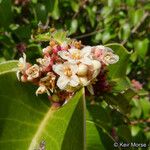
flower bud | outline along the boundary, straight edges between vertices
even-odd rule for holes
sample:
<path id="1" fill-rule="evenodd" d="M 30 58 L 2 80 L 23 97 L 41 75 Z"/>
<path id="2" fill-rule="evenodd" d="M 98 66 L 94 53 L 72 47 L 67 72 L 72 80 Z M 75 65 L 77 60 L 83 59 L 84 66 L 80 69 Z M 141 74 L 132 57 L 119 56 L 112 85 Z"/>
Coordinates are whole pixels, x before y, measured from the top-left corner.
<path id="1" fill-rule="evenodd" d="M 24 75 L 21 76 L 21 81 L 23 82 L 27 82 L 27 77 Z"/>
<path id="2" fill-rule="evenodd" d="M 78 74 L 80 76 L 85 76 L 87 73 L 88 69 L 87 65 L 81 64 L 79 64 L 78 71 L 77 75 Z"/>
<path id="3" fill-rule="evenodd" d="M 47 46 L 47 47 L 43 49 L 43 53 L 45 54 L 50 52 L 51 51 L 51 47 L 49 46 Z"/>
<path id="4" fill-rule="evenodd" d="M 97 70 L 101 68 L 101 63 L 97 60 L 93 60 L 92 62 L 94 70 Z"/>
<path id="5" fill-rule="evenodd" d="M 51 100 L 54 102 L 59 102 L 59 98 L 58 95 L 54 94 L 51 96 Z"/>
<path id="6" fill-rule="evenodd" d="M 80 84 L 84 86 L 87 86 L 89 82 L 87 78 L 88 77 L 80 77 L 79 80 L 80 80 Z"/>

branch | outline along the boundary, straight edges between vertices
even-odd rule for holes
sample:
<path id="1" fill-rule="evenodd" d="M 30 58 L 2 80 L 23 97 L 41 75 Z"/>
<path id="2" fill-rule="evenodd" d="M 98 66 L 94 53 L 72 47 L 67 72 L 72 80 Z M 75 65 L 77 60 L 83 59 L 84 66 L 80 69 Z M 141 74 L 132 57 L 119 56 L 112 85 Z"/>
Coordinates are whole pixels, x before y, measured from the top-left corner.
<path id="1" fill-rule="evenodd" d="M 130 122 L 130 125 L 136 125 L 142 123 L 150 123 L 150 119 L 142 119 L 138 120 L 135 120 Z"/>
<path id="2" fill-rule="evenodd" d="M 78 39 L 79 39 L 83 38 L 94 35 L 94 34 L 99 33 L 104 31 L 104 29 L 99 29 L 101 30 L 97 30 L 86 34 L 80 35 L 76 37 L 73 38 Z"/>
<path id="3" fill-rule="evenodd" d="M 136 26 L 131 30 L 131 34 L 134 34 L 145 20 L 149 15 L 149 13 L 147 11 L 143 16 L 142 18 Z M 126 44 L 127 40 L 128 39 L 124 40 L 120 43 L 123 45 Z"/>

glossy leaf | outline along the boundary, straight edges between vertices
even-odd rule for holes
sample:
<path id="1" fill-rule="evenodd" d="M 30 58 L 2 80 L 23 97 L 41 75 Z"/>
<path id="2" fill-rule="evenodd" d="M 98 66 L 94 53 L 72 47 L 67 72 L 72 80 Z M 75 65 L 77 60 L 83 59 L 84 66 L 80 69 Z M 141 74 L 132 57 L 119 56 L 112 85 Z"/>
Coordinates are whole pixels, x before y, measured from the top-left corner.
<path id="1" fill-rule="evenodd" d="M 40 3 L 38 3 L 35 8 L 38 21 L 38 22 L 42 21 L 40 22 L 45 23 L 47 18 L 48 12 L 47 14 L 46 6 Z"/>
<path id="2" fill-rule="evenodd" d="M 116 84 L 114 88 L 114 90 L 119 91 L 125 90 L 129 88 L 130 86 L 129 80 L 126 75 L 128 64 L 130 56 L 131 53 L 126 50 L 122 45 L 118 44 L 114 44 L 116 43 L 112 44 L 107 44 L 106 46 L 111 48 L 115 53 L 116 54 L 119 56 L 119 61 L 115 64 L 111 65 L 108 67 L 109 69 L 108 75 L 111 80 L 112 81 L 116 82 Z"/>
<path id="3" fill-rule="evenodd" d="M 5 27 L 3 28 L 7 28 L 12 21 L 12 16 L 13 18 L 12 14 L 12 10 L 11 6 L 12 4 L 11 0 L 3 0 L 1 1 L 0 2 L 0 18 L 1 18 L 0 22 L 0 26 Z"/>
<path id="4" fill-rule="evenodd" d="M 149 40 L 148 39 L 144 39 L 142 40 L 136 40 L 134 43 L 134 47 L 137 54 L 140 58 L 144 59 L 147 53 L 148 49 Z"/>
<path id="5" fill-rule="evenodd" d="M 87 150 L 103 150 L 112 149 L 114 148 L 113 143 L 114 145 L 114 141 L 113 139 L 109 133 L 106 129 L 108 129 L 111 123 L 111 119 L 107 113 L 101 106 L 97 105 L 90 105 L 92 106 L 88 106 L 88 110 L 86 116 L 87 117 L 86 121 L 86 125 L 87 143 Z"/>
<path id="6" fill-rule="evenodd" d="M 17 69 L 17 65 L 18 61 L 16 60 L 12 60 L 14 61 L 8 61 L 1 63 L 0 64 L 0 74 L 4 72 L 10 71 L 13 70 L 11 71 L 15 70 L 14 71 Z"/>
<path id="7" fill-rule="evenodd" d="M 45 144 L 45 148 L 48 150 L 59 150 L 57 149 L 68 150 L 72 149 L 76 150 L 78 149 L 83 150 L 85 146 L 84 137 L 85 139 L 84 132 L 84 109 L 83 90 L 79 91 L 70 101 L 58 110 L 50 108 L 50 104 L 46 96 L 42 96 L 36 97 L 35 94 L 36 87 L 29 84 L 20 83 L 17 79 L 14 71 L 10 70 L 9 72 L 7 69 L 7 73 L 3 72 L 0 76 L 0 85 L 4 85 L 0 87 L 0 103 L 1 101 L 0 110 L 0 149 L 7 150 L 9 149 L 14 150 L 20 149 L 25 150 L 27 149 L 32 150 L 39 147 L 39 146 L 44 140 Z"/>

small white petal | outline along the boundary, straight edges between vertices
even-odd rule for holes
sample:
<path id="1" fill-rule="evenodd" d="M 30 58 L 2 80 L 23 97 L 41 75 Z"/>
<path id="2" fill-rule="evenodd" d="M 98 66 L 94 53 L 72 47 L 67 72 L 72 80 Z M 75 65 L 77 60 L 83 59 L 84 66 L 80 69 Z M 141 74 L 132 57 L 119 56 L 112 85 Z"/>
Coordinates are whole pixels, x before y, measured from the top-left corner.
<path id="1" fill-rule="evenodd" d="M 119 56 L 118 55 L 114 55 L 113 53 L 113 55 L 109 62 L 111 64 L 113 64 L 119 61 Z"/>
<path id="2" fill-rule="evenodd" d="M 86 77 L 79 77 L 79 78 L 81 85 L 86 86 L 90 83 L 89 82 Z"/>
<path id="3" fill-rule="evenodd" d="M 84 47 L 81 51 L 82 55 L 85 56 L 89 56 L 91 53 L 91 46 L 88 46 Z"/>
<path id="4" fill-rule="evenodd" d="M 55 64 L 57 65 L 53 65 L 53 71 L 59 75 L 63 75 L 63 64 Z"/>
<path id="5" fill-rule="evenodd" d="M 68 50 L 70 54 L 72 54 L 76 52 L 80 53 L 81 51 L 77 49 L 73 48 L 72 48 Z"/>
<path id="6" fill-rule="evenodd" d="M 92 94 L 90 95 L 94 95 L 94 90 L 92 85 L 91 84 L 87 86 L 88 91 Z"/>
<path id="7" fill-rule="evenodd" d="M 82 58 L 80 61 L 80 62 L 84 63 L 82 64 L 91 65 L 92 64 L 91 59 L 87 57 Z"/>
<path id="8" fill-rule="evenodd" d="M 17 74 L 17 78 L 20 82 L 20 71 L 17 71 L 16 76 Z"/>
<path id="9" fill-rule="evenodd" d="M 68 78 L 65 76 L 60 76 L 57 81 L 57 86 L 61 89 L 65 89 L 65 88 L 69 82 L 69 78 Z"/>
<path id="10" fill-rule="evenodd" d="M 70 67 L 72 71 L 73 74 L 76 74 L 78 71 L 78 66 L 75 64 L 71 64 Z"/>
<path id="11" fill-rule="evenodd" d="M 109 52 L 113 52 L 113 50 L 111 48 L 107 47 L 104 48 Z"/>
<path id="12" fill-rule="evenodd" d="M 70 83 L 70 86 L 74 87 L 78 86 L 79 82 L 80 82 L 78 77 L 75 75 L 73 77 L 72 75 L 69 85 Z"/>
<path id="13" fill-rule="evenodd" d="M 59 51 L 58 54 L 60 57 L 66 60 L 69 58 L 69 53 L 66 51 Z"/>
<path id="14" fill-rule="evenodd" d="M 98 70 L 95 70 L 92 76 L 92 79 L 96 78 L 99 73 L 100 73 L 100 69 L 96 69 Z"/>
<path id="15" fill-rule="evenodd" d="M 26 62 L 26 55 L 27 54 L 23 53 L 23 57 Z"/>

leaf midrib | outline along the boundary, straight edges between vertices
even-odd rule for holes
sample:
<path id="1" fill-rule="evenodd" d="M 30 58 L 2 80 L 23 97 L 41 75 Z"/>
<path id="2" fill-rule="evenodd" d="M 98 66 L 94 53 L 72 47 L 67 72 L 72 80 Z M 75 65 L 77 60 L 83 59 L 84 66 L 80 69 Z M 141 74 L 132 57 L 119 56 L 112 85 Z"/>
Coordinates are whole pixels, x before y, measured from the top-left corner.
<path id="1" fill-rule="evenodd" d="M 33 150 L 37 144 L 37 140 L 39 139 L 43 132 L 45 128 L 45 126 L 46 126 L 48 121 L 53 114 L 54 112 L 55 111 L 50 108 L 48 112 L 47 112 L 45 116 L 41 122 L 37 130 L 37 131 L 34 136 L 32 140 L 30 145 L 29 146 L 28 150 Z"/>

